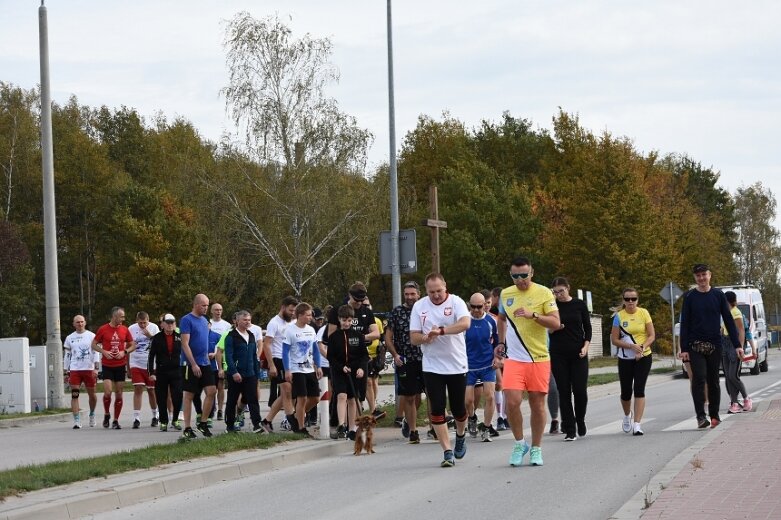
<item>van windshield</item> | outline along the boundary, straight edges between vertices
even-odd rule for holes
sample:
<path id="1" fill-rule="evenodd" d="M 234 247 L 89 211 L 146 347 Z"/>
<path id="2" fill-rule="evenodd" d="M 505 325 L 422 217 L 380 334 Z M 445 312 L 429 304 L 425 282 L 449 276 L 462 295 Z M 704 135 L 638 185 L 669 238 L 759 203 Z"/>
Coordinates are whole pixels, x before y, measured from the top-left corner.
<path id="1" fill-rule="evenodd" d="M 745 317 L 749 319 L 749 322 L 751 319 L 750 311 L 749 309 L 749 305 L 745 304 L 738 304 L 738 307 Z"/>

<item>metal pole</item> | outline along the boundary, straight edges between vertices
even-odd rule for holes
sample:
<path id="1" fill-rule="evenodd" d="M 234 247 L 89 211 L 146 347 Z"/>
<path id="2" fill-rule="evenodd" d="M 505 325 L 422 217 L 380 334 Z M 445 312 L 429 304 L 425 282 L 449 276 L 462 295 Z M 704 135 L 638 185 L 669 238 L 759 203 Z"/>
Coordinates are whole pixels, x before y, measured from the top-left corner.
<path id="1" fill-rule="evenodd" d="M 398 187 L 397 179 L 395 121 L 394 86 L 393 65 L 391 0 L 387 0 L 387 30 L 389 109 L 389 160 L 390 194 L 391 240 L 392 280 L 393 307 L 401 305 L 401 273 L 399 243 Z"/>
<path id="2" fill-rule="evenodd" d="M 41 149 L 42 157 L 44 247 L 45 263 L 46 331 L 47 335 L 46 349 L 47 355 L 48 382 L 50 398 L 49 407 L 66 408 L 63 380 L 62 344 L 60 334 L 60 311 L 59 304 L 55 198 L 54 184 L 52 130 L 49 68 L 47 11 L 42 0 L 39 12 L 40 73 L 41 81 Z"/>
<path id="3" fill-rule="evenodd" d="M 675 323 L 674 312 L 674 303 L 675 301 L 673 297 L 673 283 L 671 280 L 669 283 L 670 304 L 671 314 L 671 332 L 673 360 L 673 368 L 676 368 L 677 364 L 676 359 L 677 358 L 676 351 Z"/>

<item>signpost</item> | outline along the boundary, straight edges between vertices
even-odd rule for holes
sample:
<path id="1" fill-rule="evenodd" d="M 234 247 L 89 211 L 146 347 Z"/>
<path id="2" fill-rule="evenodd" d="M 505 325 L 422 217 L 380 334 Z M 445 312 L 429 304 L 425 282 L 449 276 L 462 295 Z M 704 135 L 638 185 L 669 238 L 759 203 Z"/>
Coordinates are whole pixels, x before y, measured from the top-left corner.
<path id="1" fill-rule="evenodd" d="M 416 240 L 416 233 L 415 229 L 407 229 L 403 230 L 399 230 L 398 251 L 398 255 L 400 267 L 400 273 L 406 274 L 415 273 L 417 269 Z M 379 252 L 380 274 L 392 274 L 393 270 L 393 252 L 392 248 L 391 231 L 381 231 L 379 239 Z"/>
<path id="2" fill-rule="evenodd" d="M 660 290 L 659 294 L 663 299 L 669 303 L 671 311 L 671 334 L 673 349 L 673 366 L 676 366 L 675 330 L 675 325 L 674 306 L 676 301 L 683 295 L 683 291 L 678 285 L 671 281 L 670 281 Z"/>

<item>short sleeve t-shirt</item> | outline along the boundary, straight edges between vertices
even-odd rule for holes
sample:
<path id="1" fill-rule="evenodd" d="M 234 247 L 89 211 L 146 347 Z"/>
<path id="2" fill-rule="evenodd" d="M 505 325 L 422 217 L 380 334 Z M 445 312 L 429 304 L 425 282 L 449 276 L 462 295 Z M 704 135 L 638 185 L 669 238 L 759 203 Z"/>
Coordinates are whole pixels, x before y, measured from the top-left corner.
<path id="1" fill-rule="evenodd" d="M 316 333 L 316 338 L 318 342 L 322 342 L 324 334 L 328 327 L 324 326 L 318 329 Z M 325 368 L 330 366 L 328 359 L 323 355 L 321 355 L 320 360 L 320 367 Z M 319 343 L 318 346 L 319 348 Z"/>
<path id="2" fill-rule="evenodd" d="M 364 335 L 368 334 L 370 326 L 376 324 L 373 312 L 367 305 L 362 305 L 359 309 L 355 310 L 351 328 Z M 338 316 L 338 306 L 334 306 L 329 315 L 328 320 L 328 324 L 335 325 L 338 330 L 340 326 Z"/>
<path id="3" fill-rule="evenodd" d="M 470 328 L 466 331 L 465 336 L 469 370 L 478 370 L 492 367 L 494 353 L 495 342 L 498 341 L 497 334 L 497 326 L 495 321 L 487 312 L 482 318 L 476 319 L 472 316 Z"/>
<path id="4" fill-rule="evenodd" d="M 131 343 L 133 339 L 127 327 L 122 325 L 115 327 L 108 323 L 100 327 L 96 333 L 94 340 L 102 346 L 103 350 L 111 352 L 113 354 L 126 350 L 127 344 Z M 125 366 L 126 362 L 126 358 L 116 359 L 110 358 L 106 356 L 101 360 L 104 367 L 118 367 Z"/>
<path id="5" fill-rule="evenodd" d="M 263 332 L 260 326 L 256 325 L 257 324 L 254 324 L 250 325 L 249 330 L 253 335 L 256 341 L 257 342 L 259 342 L 262 346 L 263 336 Z"/>
<path id="6" fill-rule="evenodd" d="M 100 354 L 91 348 L 91 344 L 95 336 L 91 331 L 87 330 L 80 333 L 74 332 L 67 336 L 64 345 L 66 352 L 66 361 L 68 361 L 65 368 L 72 371 L 91 370 L 95 369 L 95 364 L 100 362 Z"/>
<path id="7" fill-rule="evenodd" d="M 192 352 L 196 364 L 200 366 L 205 366 L 209 365 L 208 352 L 209 330 L 207 319 L 203 316 L 198 317 L 190 313 L 181 318 L 179 326 L 181 335 L 189 334 L 189 346 Z"/>
<path id="8" fill-rule="evenodd" d="M 464 333 L 437 336 L 431 343 L 421 345 L 423 371 L 441 374 L 462 374 L 467 372 L 468 366 L 465 338 Z M 452 325 L 465 316 L 470 317 L 466 304 L 461 298 L 455 295 L 448 294 L 447 298 L 439 305 L 434 304 L 427 296 L 419 300 L 413 306 L 410 317 L 410 331 L 419 331 L 426 335 L 433 329 Z"/>
<path id="9" fill-rule="evenodd" d="M 409 332 L 410 318 L 411 309 L 403 305 L 399 305 L 392 310 L 388 323 L 387 328 L 392 329 L 393 339 L 393 344 L 397 352 L 403 359 L 407 360 L 420 361 L 422 358 L 422 353 L 419 347 L 411 344 Z"/>
<path id="10" fill-rule="evenodd" d="M 516 309 L 524 308 L 539 315 L 545 315 L 558 310 L 555 299 L 550 289 L 533 282 L 527 290 L 522 291 L 514 285 L 502 290 L 499 301 L 499 314 L 505 316 L 507 321 L 507 331 L 505 340 L 507 357 L 512 360 L 524 362 L 544 362 L 550 360 L 548 348 L 548 333 L 547 329 L 532 319 L 524 317 L 514 317 L 514 313 Z"/>
<path id="11" fill-rule="evenodd" d="M 153 336 L 160 332 L 158 326 L 153 323 L 149 322 L 147 326 L 147 330 L 152 335 L 148 338 L 143 332 L 141 328 L 137 323 L 130 326 L 128 328 L 136 344 L 136 349 L 130 355 L 130 368 L 136 368 L 147 369 L 148 365 L 149 349 Z"/>
<path id="12" fill-rule="evenodd" d="M 733 320 L 741 319 L 744 325 L 744 331 L 745 327 L 746 321 L 740 309 L 736 306 L 730 308 L 730 312 Z M 721 328 L 721 332 L 722 336 L 728 336 L 728 332 L 722 320 Z"/>
<path id="13" fill-rule="evenodd" d="M 231 330 L 233 326 L 226 320 L 222 319 L 219 321 L 210 320 L 211 326 L 211 330 L 221 335 Z"/>
<path id="14" fill-rule="evenodd" d="M 624 309 L 615 314 L 613 320 L 613 327 L 619 328 L 619 339 L 634 344 L 641 344 L 647 339 L 646 324 L 653 322 L 650 315 L 646 309 L 638 307 L 635 313 L 631 314 Z M 618 348 L 617 357 L 624 359 L 635 359 L 635 354 L 631 349 Z M 651 350 L 650 345 L 643 350 L 643 356 L 647 356 L 651 354 Z"/>
<path id="15" fill-rule="evenodd" d="M 292 322 L 285 330 L 285 337 L 284 344 L 290 346 L 289 355 L 289 368 L 292 373 L 310 373 L 314 372 L 314 367 L 312 363 L 312 356 L 313 348 L 317 348 L 317 335 L 312 326 L 306 324 L 302 329 Z"/>
<path id="16" fill-rule="evenodd" d="M 371 360 L 372 359 L 376 358 L 377 354 L 377 350 L 380 343 L 380 339 L 376 339 L 370 343 L 367 347 L 368 352 Z M 383 327 L 382 322 L 379 318 L 375 317 L 374 321 L 378 328 L 381 337 L 384 332 L 384 328 Z"/>
<path id="17" fill-rule="evenodd" d="M 287 322 L 277 314 L 268 323 L 266 331 L 266 337 L 272 338 L 272 343 L 271 348 L 272 354 L 272 358 L 282 358 L 282 348 L 285 336 L 284 332 L 289 322 Z"/>

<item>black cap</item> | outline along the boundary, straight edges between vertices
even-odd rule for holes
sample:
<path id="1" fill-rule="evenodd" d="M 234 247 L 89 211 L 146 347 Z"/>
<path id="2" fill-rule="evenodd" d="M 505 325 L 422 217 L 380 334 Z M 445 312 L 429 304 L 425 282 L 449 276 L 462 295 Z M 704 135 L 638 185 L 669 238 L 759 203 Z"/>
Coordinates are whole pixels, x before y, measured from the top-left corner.
<path id="1" fill-rule="evenodd" d="M 356 289 L 349 292 L 352 297 L 357 301 L 361 301 L 365 300 L 367 296 L 367 292 L 364 290 L 360 289 Z"/>
<path id="2" fill-rule="evenodd" d="M 313 310 L 313 318 L 315 319 L 322 318 L 323 316 L 323 311 L 319 307 L 315 307 Z"/>
<path id="3" fill-rule="evenodd" d="M 693 266 L 692 271 L 694 274 L 709 271 L 710 269 L 708 265 L 703 263 L 698 263 Z"/>

